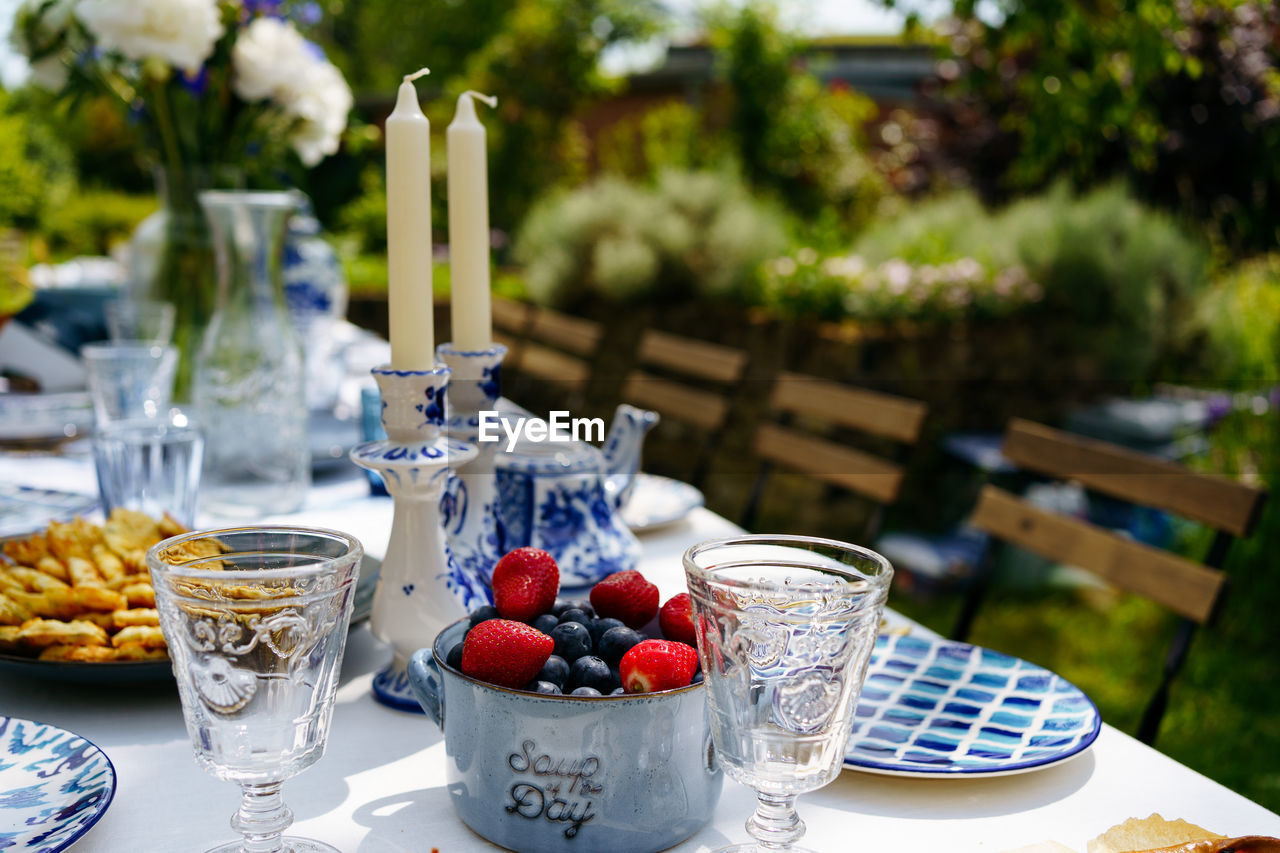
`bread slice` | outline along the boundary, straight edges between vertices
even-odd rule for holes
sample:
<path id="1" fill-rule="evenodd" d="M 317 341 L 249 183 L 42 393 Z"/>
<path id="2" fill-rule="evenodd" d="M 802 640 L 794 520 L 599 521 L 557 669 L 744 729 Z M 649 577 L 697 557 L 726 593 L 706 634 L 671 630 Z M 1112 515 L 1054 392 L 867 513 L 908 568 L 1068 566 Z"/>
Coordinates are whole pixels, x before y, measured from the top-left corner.
<path id="1" fill-rule="evenodd" d="M 1226 837 L 1180 819 L 1169 821 L 1156 813 L 1144 819 L 1132 818 L 1106 831 L 1088 843 L 1087 853 L 1132 853 L 1136 851 L 1147 851 L 1197 841 L 1222 839 Z"/>

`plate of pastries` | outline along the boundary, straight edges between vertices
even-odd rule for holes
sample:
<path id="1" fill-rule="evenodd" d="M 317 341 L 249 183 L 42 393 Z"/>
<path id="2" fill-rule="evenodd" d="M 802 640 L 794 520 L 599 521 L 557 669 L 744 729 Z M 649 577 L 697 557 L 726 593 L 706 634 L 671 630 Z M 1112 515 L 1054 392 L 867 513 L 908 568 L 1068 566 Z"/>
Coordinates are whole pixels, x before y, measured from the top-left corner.
<path id="1" fill-rule="evenodd" d="M 155 605 L 155 596 L 144 557 L 148 547 L 187 530 L 167 514 L 158 520 L 139 512 L 117 507 L 101 525 L 77 517 L 65 522 L 52 520 L 43 531 L 5 541 L 0 566 L 0 669 L 74 681 L 123 683 L 171 678 L 170 664 Z"/>

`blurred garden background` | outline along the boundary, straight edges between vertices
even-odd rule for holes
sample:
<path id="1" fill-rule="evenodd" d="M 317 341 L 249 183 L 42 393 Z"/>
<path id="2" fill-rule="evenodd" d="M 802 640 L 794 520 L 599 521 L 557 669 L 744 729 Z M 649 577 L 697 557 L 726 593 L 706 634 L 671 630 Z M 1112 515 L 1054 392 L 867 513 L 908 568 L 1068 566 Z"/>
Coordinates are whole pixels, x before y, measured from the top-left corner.
<path id="1" fill-rule="evenodd" d="M 1160 396 L 1208 413 L 1159 448 L 1197 468 L 1275 487 L 1280 474 L 1280 6 L 1261 0 L 942 0 L 858 5 L 861 18 L 833 2 L 674 4 L 636 0 L 261 0 L 243 5 L 287 17 L 342 70 L 355 101 L 337 152 L 311 166 L 295 153 L 249 175 L 254 184 L 301 187 L 344 263 L 353 321 L 385 333 L 386 219 L 382 126 L 401 76 L 426 64 L 433 73 L 418 83 L 435 133 L 435 242 L 447 244 L 444 132 L 462 90 L 497 94 L 498 108 L 486 112 L 497 292 L 602 322 L 620 342 L 649 325 L 749 350 L 753 371 L 786 367 L 928 401 L 931 417 L 903 499 L 887 527 L 946 532 L 968 511 L 982 474 L 942 452 L 945 435 L 1000 431 L 1012 415 L 1063 425 L 1109 399 Z M 102 92 L 57 99 L 46 90 L 50 70 L 31 49 L 30 15 L 73 0 L 0 2 L 0 18 L 16 16 L 0 94 L 0 315 L 22 307 L 32 265 L 114 253 L 158 204 L 140 124 Z M 1280 569 L 1280 503 L 1272 500 L 1253 538 L 1235 544 L 1226 566 L 1233 583 L 1221 620 L 1197 638 L 1157 747 L 1271 809 L 1280 810 Z M 978 623 L 973 641 L 1029 658 L 1073 680 L 1096 700 L 1108 722 L 1132 733 L 1175 622 L 1157 607 L 1023 560 Z M 796 481 L 763 508 L 756 527 L 842 536 L 861 511 L 830 492 Z M 756 470 L 731 430 L 706 488 L 710 508 L 737 519 Z M 956 613 L 956 590 L 922 584 L 896 592 L 892 605 L 945 633 Z M 1196 525 L 1164 519 L 1155 530 L 1130 531 L 1201 560 L 1209 539 Z M 440 265 L 435 285 L 448 292 L 447 264 Z M 661 472 L 667 463 L 658 446 L 649 466 Z"/>

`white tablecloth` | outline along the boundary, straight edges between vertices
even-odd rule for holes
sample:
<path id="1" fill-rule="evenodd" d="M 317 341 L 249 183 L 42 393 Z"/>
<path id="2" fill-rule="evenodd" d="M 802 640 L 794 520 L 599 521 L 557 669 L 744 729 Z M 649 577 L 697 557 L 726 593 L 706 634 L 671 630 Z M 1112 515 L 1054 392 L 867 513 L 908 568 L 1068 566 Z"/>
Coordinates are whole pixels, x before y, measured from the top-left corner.
<path id="1" fill-rule="evenodd" d="M 913 780 L 845 771 L 832 785 L 799 798 L 799 810 L 809 829 L 803 844 L 820 853 L 851 850 L 940 851 L 991 853 L 1051 838 L 1083 852 L 1086 841 L 1116 822 L 1154 812 L 1184 818 L 1225 834 L 1280 834 L 1280 817 L 1106 725 L 1091 750 L 1060 766 L 1026 774 L 983 780 Z M 296 814 L 295 833 L 322 839 L 349 853 L 454 853 L 497 849 L 468 830 L 454 815 L 445 790 L 445 755 L 440 731 L 423 716 L 394 711 L 375 702 L 370 691 L 371 676 L 389 657 L 363 624 L 350 634 L 326 756 L 284 787 L 285 798 Z M 234 837 L 227 820 L 239 804 L 237 787 L 211 778 L 194 764 L 175 689 L 171 685 L 102 689 L 0 676 L 0 713 L 56 724 L 85 736 L 108 752 L 119 775 L 119 788 L 109 811 L 76 846 L 77 853 L 132 853 L 136 851 L 198 851 Z M 391 501 L 361 497 L 361 482 L 316 489 L 309 507 L 295 520 L 346 530 L 360 537 L 371 554 L 382 556 L 391 526 Z M 682 523 L 645 535 L 641 571 L 660 586 L 664 599 L 684 587 L 679 555 L 693 542 L 736 532 L 737 527 L 707 510 L 698 510 Z M 728 780 L 713 822 L 676 851 L 705 851 L 749 839 L 742 823 L 754 808 L 752 792 Z M 0 482 L 70 486 L 84 462 L 0 459 Z"/>

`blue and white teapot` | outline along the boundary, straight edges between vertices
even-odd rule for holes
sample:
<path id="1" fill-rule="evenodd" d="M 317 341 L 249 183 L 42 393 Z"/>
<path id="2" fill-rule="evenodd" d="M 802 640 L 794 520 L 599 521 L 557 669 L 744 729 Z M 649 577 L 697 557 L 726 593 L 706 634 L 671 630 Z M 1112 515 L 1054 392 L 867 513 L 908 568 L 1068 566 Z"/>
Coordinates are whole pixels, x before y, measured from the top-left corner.
<path id="1" fill-rule="evenodd" d="M 618 512 L 632 489 L 640 465 L 642 444 L 646 433 L 658 422 L 658 414 L 624 404 L 618 407 L 602 450 L 588 443 L 536 442 L 521 438 L 510 451 L 504 445 L 494 456 L 497 493 L 496 512 L 502 554 L 522 546 L 538 547 L 552 554 L 560 568 L 562 587 L 587 586 L 614 572 L 633 569 L 639 561 L 641 546 Z"/>

